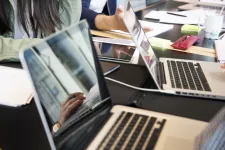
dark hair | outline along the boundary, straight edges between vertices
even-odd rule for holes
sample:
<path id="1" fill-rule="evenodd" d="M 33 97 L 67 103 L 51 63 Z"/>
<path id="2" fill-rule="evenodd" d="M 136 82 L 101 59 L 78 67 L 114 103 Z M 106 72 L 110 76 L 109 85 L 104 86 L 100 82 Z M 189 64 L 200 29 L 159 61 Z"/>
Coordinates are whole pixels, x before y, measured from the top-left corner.
<path id="1" fill-rule="evenodd" d="M 42 33 L 45 33 L 50 34 L 54 32 L 55 32 L 55 27 L 61 23 L 62 23 L 59 16 L 59 6 L 62 5 L 62 0 L 17 0 L 17 13 L 18 19 L 28 36 L 30 36 L 29 34 L 28 27 L 32 29 L 35 34 L 35 38 L 37 34 L 37 30 L 40 29 Z M 0 34 L 2 34 L 10 30 L 9 25 L 9 16 L 7 16 L 6 4 L 8 4 L 9 7 L 11 5 L 10 4 L 9 0 L 0 0 Z"/>
<path id="2" fill-rule="evenodd" d="M 8 25 L 9 23 L 8 19 L 6 15 L 6 10 L 5 9 L 6 3 L 10 3 L 9 2 L 4 0 L 0 0 L 0 34 L 4 34 L 3 33 L 10 30 Z"/>

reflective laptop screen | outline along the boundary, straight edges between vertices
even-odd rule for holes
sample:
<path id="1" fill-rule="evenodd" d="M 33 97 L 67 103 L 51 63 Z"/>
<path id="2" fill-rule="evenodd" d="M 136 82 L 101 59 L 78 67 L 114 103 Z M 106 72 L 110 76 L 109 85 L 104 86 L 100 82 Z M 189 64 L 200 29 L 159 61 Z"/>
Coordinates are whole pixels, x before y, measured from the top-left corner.
<path id="1" fill-rule="evenodd" d="M 159 74 L 157 70 L 158 64 L 158 60 L 154 52 L 151 47 L 150 43 L 147 38 L 147 37 L 144 32 L 130 4 L 130 2 L 125 2 L 128 4 L 125 4 L 124 22 L 126 26 L 136 45 L 140 53 L 143 58 L 146 65 L 154 79 L 159 89 L 161 84 L 158 78 L 159 76 Z"/>
<path id="2" fill-rule="evenodd" d="M 32 79 L 39 99 L 43 108 L 46 113 L 51 125 L 58 121 L 61 116 L 62 118 L 61 104 L 66 101 L 67 109 L 71 113 L 64 117 L 68 121 L 73 120 L 87 110 L 100 102 L 101 102 L 102 98 L 99 89 L 94 60 L 93 57 L 92 52 L 90 49 L 89 34 L 87 38 L 88 29 L 85 25 L 85 23 L 82 23 L 69 29 L 35 46 L 30 50 L 25 51 L 24 55 L 26 63 Z M 78 110 L 71 110 L 75 104 L 70 101 L 74 100 L 67 100 L 69 94 L 72 93 L 80 93 L 84 94 L 83 104 L 79 108 Z"/>

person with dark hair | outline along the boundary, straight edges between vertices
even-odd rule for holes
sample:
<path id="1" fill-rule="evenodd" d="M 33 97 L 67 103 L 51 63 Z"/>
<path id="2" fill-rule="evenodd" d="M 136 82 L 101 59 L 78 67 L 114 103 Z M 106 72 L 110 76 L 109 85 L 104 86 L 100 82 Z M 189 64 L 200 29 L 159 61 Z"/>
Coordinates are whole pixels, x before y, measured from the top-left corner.
<path id="1" fill-rule="evenodd" d="M 33 44 L 39 42 L 41 38 L 43 38 L 57 31 L 69 26 L 74 23 L 76 23 L 81 19 L 87 19 L 91 28 L 96 28 L 102 30 L 127 30 L 122 20 L 122 16 L 123 14 L 122 10 L 117 12 L 114 16 L 108 16 L 101 14 L 97 14 L 94 18 L 88 16 L 92 11 L 87 8 L 82 8 L 81 0 L 0 0 L 0 61 L 18 61 L 18 55 L 20 50 L 29 44 Z"/>

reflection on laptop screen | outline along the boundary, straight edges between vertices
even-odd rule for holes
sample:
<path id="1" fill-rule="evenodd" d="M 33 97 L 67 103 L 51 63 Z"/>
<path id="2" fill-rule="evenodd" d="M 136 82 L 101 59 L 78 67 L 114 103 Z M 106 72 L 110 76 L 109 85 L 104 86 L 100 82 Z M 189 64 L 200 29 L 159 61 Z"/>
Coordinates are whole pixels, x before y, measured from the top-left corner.
<path id="1" fill-rule="evenodd" d="M 126 26 L 136 45 L 146 65 L 153 77 L 159 89 L 161 84 L 159 78 L 158 80 L 159 75 L 157 69 L 158 64 L 158 60 L 154 52 L 151 47 L 150 43 L 147 38 L 147 37 L 144 32 L 131 6 L 129 1 L 127 1 L 127 5 L 125 4 L 124 22 Z"/>
<path id="2" fill-rule="evenodd" d="M 67 98 L 69 94 L 74 93 L 82 93 L 84 98 L 82 106 L 78 110 L 70 111 L 74 114 L 70 114 L 67 121 L 73 120 L 83 113 L 91 108 L 102 100 L 99 89 L 98 82 L 96 74 L 95 65 L 93 58 L 92 51 L 89 50 L 91 46 L 89 40 L 89 34 L 88 37 L 84 36 L 88 33 L 88 29 L 81 26 L 85 24 L 80 24 L 75 26 L 33 47 L 33 50 L 27 50 L 24 54 L 25 60 L 32 79 L 39 99 L 43 107 L 46 112 L 48 118 L 52 124 L 59 120 L 60 116 L 60 112 L 61 104 L 66 101 Z M 70 106 L 70 103 L 66 104 Z M 67 100 L 68 101 L 73 101 L 71 100 Z"/>

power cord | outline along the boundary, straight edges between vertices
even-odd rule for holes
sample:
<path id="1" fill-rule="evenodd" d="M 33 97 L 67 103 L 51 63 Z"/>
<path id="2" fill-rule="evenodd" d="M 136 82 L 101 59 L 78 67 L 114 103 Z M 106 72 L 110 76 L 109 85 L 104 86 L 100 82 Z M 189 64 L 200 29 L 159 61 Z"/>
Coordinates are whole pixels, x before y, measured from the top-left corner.
<path id="1" fill-rule="evenodd" d="M 106 79 L 113 82 L 117 83 L 130 88 L 141 91 L 152 92 L 163 93 L 175 95 L 176 93 L 173 91 L 164 90 L 156 89 L 152 89 L 142 88 L 130 85 L 120 81 L 107 77 L 104 78 Z"/>

